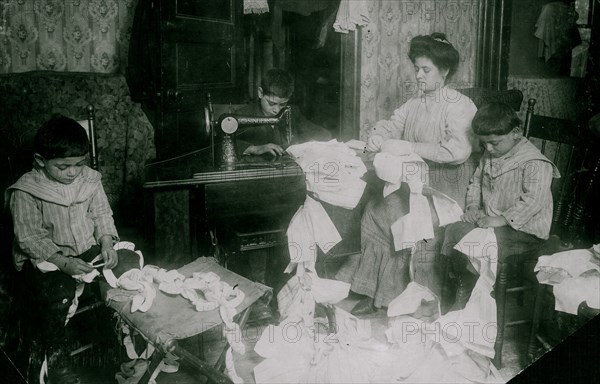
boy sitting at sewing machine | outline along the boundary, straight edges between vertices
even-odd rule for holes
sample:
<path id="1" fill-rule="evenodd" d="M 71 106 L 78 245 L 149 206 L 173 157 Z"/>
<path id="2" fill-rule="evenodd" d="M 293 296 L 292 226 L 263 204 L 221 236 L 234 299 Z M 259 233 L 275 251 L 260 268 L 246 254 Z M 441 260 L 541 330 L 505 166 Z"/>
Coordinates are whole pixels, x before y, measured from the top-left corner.
<path id="1" fill-rule="evenodd" d="M 117 254 L 113 247 L 118 238 L 110 207 L 101 182 L 101 174 L 87 166 L 89 146 L 87 134 L 83 127 L 70 118 L 57 115 L 41 126 L 36 134 L 34 143 L 33 170 L 25 174 L 6 191 L 14 226 L 13 257 L 16 269 L 20 271 L 20 280 L 24 281 L 32 301 L 28 301 L 30 321 L 41 344 L 42 360 L 45 353 L 48 360 L 49 379 L 51 383 L 75 383 L 77 379 L 68 366 L 65 325 L 67 313 L 75 294 L 76 282 L 73 276 L 87 274 L 95 269 L 89 262 L 100 254 L 106 268 L 113 268 L 118 262 Z"/>
<path id="2" fill-rule="evenodd" d="M 324 141 L 331 139 L 331 134 L 325 129 L 307 120 L 300 111 L 298 107 L 293 106 L 291 112 L 292 142 L 288 144 L 284 128 L 271 125 L 241 127 L 236 136 L 237 148 L 240 155 L 269 155 L 277 157 L 283 155 L 287 145 L 306 142 L 311 140 Z M 247 105 L 235 111 L 236 115 L 266 117 L 276 116 L 288 104 L 294 90 L 294 83 L 292 75 L 284 70 L 275 68 L 269 70 L 262 79 L 261 85 L 258 89 L 258 100 Z M 246 276 L 257 282 L 265 283 L 267 272 L 277 276 L 280 271 L 267 271 L 268 249 L 250 251 L 253 253 L 247 256 L 248 263 Z M 275 320 L 271 309 L 266 301 L 261 300 L 254 305 L 250 317 L 250 321 L 264 321 Z"/>
<path id="3" fill-rule="evenodd" d="M 275 68 L 268 71 L 262 79 L 261 85 L 258 89 L 258 102 L 253 102 L 235 111 L 236 114 L 246 116 L 276 116 L 283 108 L 287 106 L 294 90 L 294 82 L 290 72 Z M 269 154 L 275 156 L 283 156 L 286 139 L 284 130 L 272 125 L 264 125 L 252 127 L 242 127 L 236 135 L 238 150 L 242 155 L 258 155 Z M 304 117 L 297 107 L 292 107 L 291 123 L 293 136 L 292 143 L 300 143 L 312 140 L 324 141 L 331 139 L 331 134 L 325 129 L 311 122 Z"/>
<path id="4" fill-rule="evenodd" d="M 446 229 L 443 249 L 445 256 L 450 256 L 451 269 L 458 279 L 458 289 L 452 311 L 464 308 L 477 277 L 466 268 L 469 264 L 466 255 L 452 249 L 468 232 L 477 227 L 494 229 L 498 248 L 498 260 L 504 260 L 510 256 L 534 254 L 544 239 L 548 239 L 552 219 L 553 209 L 551 189 L 552 177 L 559 177 L 557 168 L 526 138 L 522 136 L 521 123 L 515 112 L 508 105 L 501 103 L 490 103 L 481 107 L 474 116 L 472 123 L 473 130 L 478 137 L 485 150 L 467 189 L 466 208 L 461 222 L 450 224 Z"/>

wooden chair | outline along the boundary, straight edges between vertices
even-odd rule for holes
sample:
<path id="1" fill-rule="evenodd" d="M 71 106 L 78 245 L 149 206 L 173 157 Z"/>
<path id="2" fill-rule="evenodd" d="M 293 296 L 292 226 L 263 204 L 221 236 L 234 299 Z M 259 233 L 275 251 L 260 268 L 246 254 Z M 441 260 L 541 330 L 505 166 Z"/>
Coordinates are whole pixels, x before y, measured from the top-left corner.
<path id="1" fill-rule="evenodd" d="M 17 343 L 16 350 L 18 364 L 26 369 L 29 352 L 28 350 L 30 342 L 26 324 L 21 320 L 28 318 L 27 308 L 23 308 L 16 300 L 12 309 L 10 327 L 17 327 L 19 340 L 11 341 Z M 88 316 L 101 317 L 100 310 L 108 311 L 103 301 L 99 300 L 99 296 L 91 294 L 86 290 L 80 301 L 78 308 L 69 325 L 72 329 L 74 323 L 79 323 L 84 327 Z M 3 187 L 7 187 L 14 183 L 24 173 L 32 169 L 32 149 L 21 151 L 7 155 L 7 166 L 9 179 Z M 94 363 L 100 364 L 107 358 L 115 358 L 109 354 L 100 354 L 95 350 L 98 343 L 90 341 L 81 342 L 79 339 L 72 347 L 71 356 L 81 365 L 90 365 Z M 93 105 L 87 105 L 84 119 L 77 122 L 86 129 L 90 143 L 90 167 L 99 171 L 99 164 L 98 147 L 95 126 L 95 113 Z M 12 244 L 13 229 L 10 214 L 6 208 L 3 212 L 2 228 L 7 244 Z M 9 288 L 13 297 L 21 297 L 26 290 L 19 288 L 20 282 L 14 277 Z M 14 270 L 12 266 L 7 266 L 6 270 Z M 94 333 L 88 329 L 86 334 Z M 6 252 L 10 253 L 10 246 Z M 21 364 L 21 359 L 26 359 Z"/>
<path id="2" fill-rule="evenodd" d="M 90 167 L 95 170 L 99 171 L 99 163 L 98 148 L 96 132 L 95 125 L 95 110 L 93 105 L 89 104 L 86 109 L 87 115 L 85 120 L 79 120 L 78 123 L 83 126 L 87 133 L 90 144 L 90 148 L 89 152 L 90 156 Z"/>
<path id="3" fill-rule="evenodd" d="M 551 231 L 554 239 L 559 239 L 560 246 L 568 248 L 577 240 L 584 219 L 583 212 L 598 172 L 599 160 L 595 159 L 595 167 L 591 172 L 586 167 L 590 162 L 589 141 L 581 124 L 567 120 L 542 116 L 534 114 L 535 99 L 529 99 L 524 129 L 524 135 L 540 148 L 541 152 L 558 166 L 562 177 L 553 181 L 552 190 L 554 201 L 553 223 Z M 494 364 L 499 368 L 501 367 L 505 328 L 531 322 L 527 319 L 509 321 L 506 320 L 506 299 L 508 293 L 518 293 L 521 305 L 523 291 L 532 290 L 538 285 L 533 270 L 539 256 L 558 251 L 557 245 L 549 241 L 540 249 L 532 254 L 517 255 L 499 263 L 494 291 L 497 307 L 497 326 L 498 330 L 496 339 Z M 516 277 L 517 285 L 509 287 L 508 280 Z"/>
<path id="4" fill-rule="evenodd" d="M 475 87 L 473 88 L 458 89 L 458 91 L 471 99 L 478 108 L 489 102 L 502 102 L 508 105 L 516 111 L 520 111 L 523 98 L 523 93 L 519 90 L 515 89 L 507 90 L 497 90 L 485 88 Z"/>
<path id="5" fill-rule="evenodd" d="M 535 99 L 530 99 L 524 133 L 533 140 L 538 139 L 543 153 L 555 153 L 551 159 L 560 168 L 562 178 L 553 184 L 554 210 L 551 233 L 555 237 L 560 240 L 559 246 L 543 254 L 551 254 L 564 249 L 589 247 L 592 235 L 588 229 L 592 222 L 592 210 L 587 209 L 597 186 L 600 163 L 600 157 L 594 150 L 599 141 L 584 124 L 561 119 L 551 118 L 534 114 Z M 531 329 L 527 353 L 529 362 L 533 361 L 539 342 L 547 350 L 552 347 L 547 340 L 538 333 L 547 296 L 551 293 L 551 287 L 543 284 L 537 284 Z M 598 310 L 590 309 L 585 302 L 578 307 L 578 318 L 589 319 L 598 314 Z"/>

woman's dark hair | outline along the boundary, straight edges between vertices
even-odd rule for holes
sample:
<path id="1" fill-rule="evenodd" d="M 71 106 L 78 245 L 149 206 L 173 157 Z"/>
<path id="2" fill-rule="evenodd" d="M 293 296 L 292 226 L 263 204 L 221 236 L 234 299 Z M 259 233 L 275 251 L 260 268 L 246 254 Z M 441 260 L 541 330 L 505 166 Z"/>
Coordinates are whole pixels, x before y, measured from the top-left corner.
<path id="1" fill-rule="evenodd" d="M 413 64 L 418 57 L 425 57 L 431 60 L 436 67 L 441 70 L 448 70 L 448 77 L 451 77 L 456 71 L 459 61 L 459 53 L 447 39 L 445 34 L 437 32 L 428 35 L 419 35 L 410 40 L 410 46 L 408 55 Z"/>
<path id="2" fill-rule="evenodd" d="M 55 115 L 40 127 L 35 136 L 34 142 L 35 152 L 42 156 L 44 159 L 49 160 L 57 158 L 74 157 L 83 156 L 89 152 L 89 144 L 87 134 L 84 128 L 73 119 L 60 115 Z"/>
<path id="3" fill-rule="evenodd" d="M 472 121 L 472 128 L 475 134 L 484 136 L 491 135 L 505 135 L 517 128 L 521 126 L 521 121 L 511 107 L 504 103 L 498 102 L 494 102 L 485 104 L 478 109 Z"/>
<path id="4" fill-rule="evenodd" d="M 261 82 L 261 87 L 265 95 L 270 95 L 282 98 L 290 98 L 294 90 L 294 80 L 290 73 L 284 70 L 276 68 L 268 70 Z"/>

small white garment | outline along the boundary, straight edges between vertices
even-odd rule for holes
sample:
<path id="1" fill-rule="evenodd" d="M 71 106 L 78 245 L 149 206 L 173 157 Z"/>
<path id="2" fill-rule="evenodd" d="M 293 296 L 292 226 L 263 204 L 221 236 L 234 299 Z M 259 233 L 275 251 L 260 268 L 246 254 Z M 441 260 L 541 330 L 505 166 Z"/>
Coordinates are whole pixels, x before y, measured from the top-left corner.
<path id="1" fill-rule="evenodd" d="M 437 322 L 443 332 L 440 343 L 448 355 L 458 355 L 468 349 L 490 358 L 494 358 L 494 345 L 497 333 L 496 302 L 491 296 L 496 277 L 498 260 L 498 247 L 496 237 L 493 228 L 475 228 L 464 236 L 454 248 L 467 256 L 472 266 L 479 276 L 471 295 L 464 309 L 450 312 L 439 318 Z"/>
<path id="2" fill-rule="evenodd" d="M 291 319 L 295 321 L 303 319 L 306 324 L 312 324 L 314 316 L 315 303 L 328 304 L 335 304 L 347 297 L 350 289 L 350 284 L 335 280 L 320 278 L 315 272 L 308 272 L 304 273 L 298 273 L 288 281 L 280 291 L 277 296 L 278 305 L 282 318 Z"/>
<path id="3" fill-rule="evenodd" d="M 590 308 L 600 309 L 600 275 L 596 274 L 591 276 L 583 277 L 583 276 L 567 279 L 561 283 L 553 286 L 553 292 L 555 299 L 555 310 L 576 315 L 579 305 L 585 301 Z"/>
<path id="4" fill-rule="evenodd" d="M 413 153 L 411 154 L 399 156 L 384 152 L 378 152 L 373 159 L 373 165 L 376 175 L 382 180 L 386 182 L 384 189 L 384 197 L 400 188 L 401 182 L 419 182 L 427 185 L 429 169 L 427 163 L 418 155 Z"/>
<path id="5" fill-rule="evenodd" d="M 333 140 L 326 142 L 318 142 L 314 141 L 290 146 L 286 151 L 292 156 L 305 175 L 307 191 L 311 192 L 320 200 L 330 204 L 348 209 L 355 208 L 363 194 L 366 184 L 361 178 L 368 171 L 361 158 L 357 156 L 356 152 L 345 144 Z"/>
<path id="6" fill-rule="evenodd" d="M 413 249 L 419 240 L 434 238 L 434 231 L 430 205 L 426 197 L 422 195 L 422 190 L 423 184 L 418 181 L 409 182 L 410 192 L 410 212 L 404 215 L 391 225 L 391 230 L 394 242 L 394 248 L 396 252 L 404 249 Z"/>
<path id="7" fill-rule="evenodd" d="M 463 211 L 460 207 L 456 201 L 444 194 L 440 193 L 434 193 L 432 197 L 434 208 L 437 214 L 439 222 L 439 226 L 442 227 L 455 222 L 461 221 L 461 216 L 463 215 Z"/>
<path id="8" fill-rule="evenodd" d="M 415 282 L 411 281 L 403 292 L 388 304 L 387 315 L 389 317 L 414 314 L 422 304 L 422 300 L 428 301 L 438 300 L 438 313 L 440 313 L 439 302 L 438 298 L 430 289 Z"/>
<path id="9" fill-rule="evenodd" d="M 555 299 L 555 310 L 577 315 L 577 309 L 582 302 L 587 302 L 588 307 L 600 309 L 600 272 L 599 261 L 595 258 L 593 250 L 585 249 L 575 249 L 540 257 L 534 269 L 539 283 L 553 285 L 553 292 Z M 595 244 L 594 249 L 600 247 Z"/>
<path id="10" fill-rule="evenodd" d="M 533 272 L 546 271 L 544 272 L 550 272 L 551 270 L 567 272 L 567 276 L 563 275 L 565 278 L 570 277 L 577 277 L 587 271 L 592 270 L 600 271 L 600 266 L 592 262 L 591 263 L 592 251 L 585 249 L 575 249 L 539 257 Z M 538 280 L 542 283 L 548 283 L 548 279 L 544 281 L 540 280 L 540 274 L 538 274 Z"/>
<path id="11" fill-rule="evenodd" d="M 356 26 L 363 26 L 369 24 L 369 14 L 366 0 L 341 0 L 333 27 L 336 32 L 345 33 L 356 30 Z"/>
<path id="12" fill-rule="evenodd" d="M 317 245 L 325 254 L 338 243 L 342 240 L 338 231 L 321 204 L 307 195 L 304 203 L 297 211 L 292 218 L 287 230 L 288 247 L 290 256 L 290 266 L 285 270 L 288 274 L 293 268 L 293 264 L 304 263 L 308 263 L 309 266 L 316 262 L 316 257 Z"/>

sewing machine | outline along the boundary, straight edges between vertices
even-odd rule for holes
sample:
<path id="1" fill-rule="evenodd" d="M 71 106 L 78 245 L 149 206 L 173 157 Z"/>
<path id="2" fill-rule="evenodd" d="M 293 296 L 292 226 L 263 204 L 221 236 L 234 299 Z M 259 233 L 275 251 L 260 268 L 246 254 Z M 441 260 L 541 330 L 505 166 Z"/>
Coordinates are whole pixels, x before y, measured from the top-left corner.
<path id="1" fill-rule="evenodd" d="M 209 97 L 208 102 L 205 108 L 205 123 L 211 139 L 211 154 L 213 166 L 228 169 L 233 169 L 238 162 L 235 135 L 239 128 L 266 125 L 276 125 L 280 129 L 284 129 L 285 134 L 283 136 L 285 139 L 284 147 L 290 146 L 292 139 L 291 116 L 291 106 L 284 107 L 276 116 L 245 116 L 232 113 L 224 113 L 219 116 L 218 119 L 214 119 L 214 114 L 212 104 Z"/>

